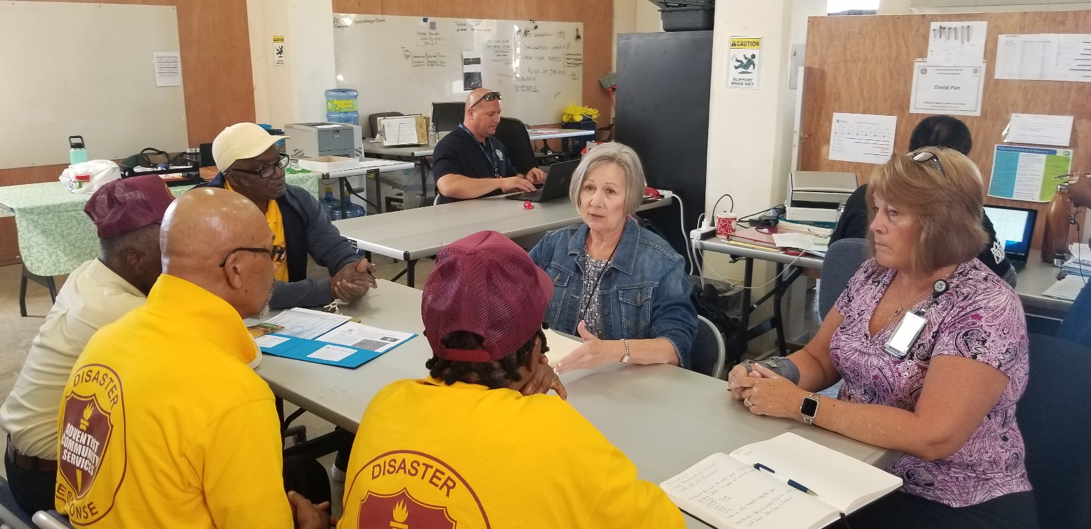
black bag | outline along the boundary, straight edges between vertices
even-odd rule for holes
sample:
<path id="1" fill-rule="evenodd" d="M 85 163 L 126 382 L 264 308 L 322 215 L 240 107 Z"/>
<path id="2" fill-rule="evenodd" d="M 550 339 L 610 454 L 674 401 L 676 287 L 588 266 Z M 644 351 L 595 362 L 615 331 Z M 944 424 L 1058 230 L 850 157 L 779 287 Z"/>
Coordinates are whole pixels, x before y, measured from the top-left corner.
<path id="1" fill-rule="evenodd" d="M 739 363 L 747 348 L 746 330 L 741 327 L 742 288 L 727 282 L 705 278 L 703 288 L 700 276 L 689 276 L 692 286 L 691 300 L 699 316 L 703 316 L 713 323 L 720 332 L 724 341 L 726 351 L 724 368 L 726 372 Z"/>

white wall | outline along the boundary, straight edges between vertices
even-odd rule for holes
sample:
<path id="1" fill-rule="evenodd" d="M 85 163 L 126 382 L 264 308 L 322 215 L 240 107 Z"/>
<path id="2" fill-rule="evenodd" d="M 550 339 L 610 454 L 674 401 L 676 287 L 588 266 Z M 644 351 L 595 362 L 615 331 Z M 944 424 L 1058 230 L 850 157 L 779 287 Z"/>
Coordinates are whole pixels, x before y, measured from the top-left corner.
<path id="1" fill-rule="evenodd" d="M 1078 10 L 1091 9 L 1091 1 L 1087 0 L 1080 1 L 1036 0 L 881 0 L 879 14 L 940 13 L 947 13 L 1016 11 Z"/>
<path id="2" fill-rule="evenodd" d="M 287 123 L 325 120 L 325 90 L 336 87 L 333 45 L 332 0 L 247 0 L 248 16 L 255 95 L 256 118 L 258 122 L 280 127 Z M 273 66 L 273 35 L 284 35 L 286 43 L 286 65 Z M 361 86 L 361 97 L 367 96 Z"/>
<path id="3" fill-rule="evenodd" d="M 788 173 L 791 169 L 795 91 L 788 88 L 791 45 L 806 43 L 806 17 L 826 15 L 826 0 L 770 0 L 758 3 L 745 0 L 723 0 L 717 4 L 710 105 L 709 148 L 705 212 L 709 213 L 717 199 L 724 193 L 730 193 L 734 199 L 736 214 L 747 214 L 783 202 Z M 758 90 L 727 90 L 726 85 L 729 57 L 729 40 L 731 36 L 762 37 L 762 60 Z M 728 266 L 725 259 L 706 253 L 709 266 L 717 273 L 735 281 L 742 277 L 741 265 Z M 764 283 L 759 272 L 756 284 Z"/>
<path id="4" fill-rule="evenodd" d="M 612 59 L 613 69 L 616 70 L 617 50 L 617 35 L 627 33 L 659 32 L 663 30 L 660 14 L 657 5 L 648 0 L 614 0 L 614 18 L 612 42 Z"/>

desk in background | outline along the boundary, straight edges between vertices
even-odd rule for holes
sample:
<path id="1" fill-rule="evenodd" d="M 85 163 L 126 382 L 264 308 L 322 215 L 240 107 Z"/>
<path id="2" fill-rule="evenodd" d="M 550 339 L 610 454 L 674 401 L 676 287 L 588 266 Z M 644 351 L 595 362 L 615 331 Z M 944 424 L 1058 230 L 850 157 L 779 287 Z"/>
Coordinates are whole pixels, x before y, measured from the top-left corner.
<path id="1" fill-rule="evenodd" d="M 793 256 L 782 251 L 766 250 L 731 244 L 717 238 L 692 242 L 697 249 L 726 254 L 736 259 L 746 259 L 743 283 L 744 289 L 740 323 L 747 331 L 740 346 L 744 349 L 749 341 L 771 330 L 777 330 L 778 355 L 788 354 L 781 302 L 788 288 L 805 268 L 820 270 L 824 260 L 820 257 L 808 255 L 800 257 Z M 1042 296 L 1043 292 L 1057 281 L 1058 268 L 1041 260 L 1039 250 L 1032 250 L 1025 268 L 1018 274 L 1016 291 L 1028 316 L 1053 320 L 1059 323 L 1071 307 L 1073 302 Z M 750 303 L 753 274 L 753 263 L 755 259 L 776 263 L 776 279 L 772 290 L 754 303 Z M 771 298 L 773 302 L 773 317 L 752 326 L 749 320 L 753 310 Z M 784 266 L 793 266 L 783 278 Z"/>
<path id="2" fill-rule="evenodd" d="M 595 130 L 553 128 L 533 128 L 528 130 L 529 135 L 532 143 L 538 140 L 543 141 L 542 154 L 548 155 L 553 153 L 549 149 L 546 140 L 553 139 L 561 139 L 562 147 L 562 152 L 567 156 L 569 149 L 569 141 L 574 138 L 589 136 L 593 139 L 596 132 Z"/>
<path id="3" fill-rule="evenodd" d="M 407 285 L 414 286 L 416 261 L 421 258 L 435 256 L 444 245 L 474 233 L 485 230 L 497 231 L 511 238 L 541 233 L 582 222 L 581 218 L 567 198 L 535 204 L 533 209 L 524 209 L 523 202 L 499 196 L 457 202 L 338 221 L 334 223 L 343 235 L 355 244 L 358 249 L 407 262 Z M 639 211 L 661 207 L 667 204 L 667 199 L 640 205 Z"/>
<path id="4" fill-rule="evenodd" d="M 38 276 L 47 277 L 68 274 L 84 262 L 99 255 L 100 249 L 95 227 L 83 209 L 91 195 L 69 193 L 62 182 L 47 182 L 41 183 L 0 187 L 0 216 L 14 216 L 22 262 L 28 271 Z M 318 193 L 318 182 L 316 173 L 300 173 L 286 176 L 287 183 L 305 188 L 317 197 Z M 193 186 L 171 187 L 171 191 L 176 197 Z"/>
<path id="5" fill-rule="evenodd" d="M 364 149 L 365 155 L 371 155 L 379 158 L 408 161 L 415 164 L 419 163 L 421 167 L 421 203 L 418 207 L 426 206 L 425 201 L 428 192 L 427 180 L 431 170 L 430 158 L 433 154 L 433 146 L 428 145 L 414 146 L 383 146 L 381 142 L 374 142 L 374 138 L 370 138 L 364 141 Z M 382 204 L 377 203 L 379 213 L 383 211 Z M 376 188 L 380 187 L 379 182 L 376 182 Z"/>
<path id="6" fill-rule="evenodd" d="M 765 440 L 790 431 L 854 458 L 882 467 L 894 460 L 895 454 L 798 421 L 753 416 L 738 402 L 731 399 L 726 382 L 672 366 L 611 365 L 561 375 L 569 394 L 569 403 L 635 463 L 640 478 L 658 484 L 715 452 L 729 452 L 746 444 Z M 372 397 L 385 386 L 399 379 L 427 377 L 425 363 L 433 354 L 424 336 L 420 308 L 422 291 L 380 279 L 378 287 L 350 306 L 342 306 L 342 312 L 359 318 L 365 324 L 400 331 L 418 333 L 417 337 L 355 370 L 334 367 L 265 355 L 256 371 L 267 381 L 275 394 L 353 433 Z M 706 528 L 699 520 L 686 516 L 687 527 Z"/>

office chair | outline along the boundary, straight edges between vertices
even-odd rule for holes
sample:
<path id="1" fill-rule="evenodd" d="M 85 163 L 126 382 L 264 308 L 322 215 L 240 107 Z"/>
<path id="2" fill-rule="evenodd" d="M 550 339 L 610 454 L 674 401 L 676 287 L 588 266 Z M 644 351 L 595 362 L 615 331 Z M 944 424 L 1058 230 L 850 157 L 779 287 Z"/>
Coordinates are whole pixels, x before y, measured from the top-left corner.
<path id="1" fill-rule="evenodd" d="M 386 117 L 399 116 L 403 116 L 404 114 L 400 112 L 381 112 L 368 115 L 368 123 L 371 130 L 365 131 L 367 137 L 373 138 L 377 135 L 379 127 L 378 126 L 378 119 Z"/>
<path id="2" fill-rule="evenodd" d="M 1091 290 L 1085 285 L 1080 291 L 1061 323 L 1055 337 L 1074 343 L 1083 347 L 1091 348 Z"/>
<path id="3" fill-rule="evenodd" d="M 501 117 L 494 137 L 504 145 L 517 171 L 525 175 L 530 169 L 538 167 L 529 133 L 523 122 L 515 118 Z"/>
<path id="4" fill-rule="evenodd" d="M 1037 506 L 1039 528 L 1060 528 L 1091 527 L 1091 474 L 1091 452 L 1087 448 L 1087 440 L 1091 438 L 1091 387 L 1087 383 L 1091 378 L 1091 349 L 1051 336 L 1029 334 L 1030 373 L 1026 390 L 1017 405 L 1017 422 L 1023 437 L 1026 451 L 1025 463 Z"/>
<path id="5" fill-rule="evenodd" d="M 32 518 L 21 509 L 16 503 L 7 481 L 0 476 L 0 524 L 11 529 L 33 529 L 33 525 Z"/>
<path id="6" fill-rule="evenodd" d="M 691 370 L 716 378 L 722 379 L 724 375 L 724 367 L 726 360 L 726 348 L 724 340 L 718 328 L 709 320 L 702 316 L 698 316 L 698 322 L 697 333 L 691 348 L 690 357 Z"/>
<path id="7" fill-rule="evenodd" d="M 866 239 L 848 238 L 836 241 L 830 245 L 824 259 L 820 277 L 819 292 L 819 316 L 824 319 L 853 276 L 866 259 Z"/>

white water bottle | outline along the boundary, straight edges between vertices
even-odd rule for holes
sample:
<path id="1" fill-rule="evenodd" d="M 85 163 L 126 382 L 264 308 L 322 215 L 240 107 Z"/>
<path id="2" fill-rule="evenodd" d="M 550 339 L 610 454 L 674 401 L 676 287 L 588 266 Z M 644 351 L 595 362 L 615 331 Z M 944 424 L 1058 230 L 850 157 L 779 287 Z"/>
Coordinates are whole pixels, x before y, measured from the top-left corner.
<path id="1" fill-rule="evenodd" d="M 429 145 L 434 146 L 437 142 L 437 133 L 436 128 L 434 122 L 430 121 L 429 125 L 428 134 L 428 139 Z"/>

